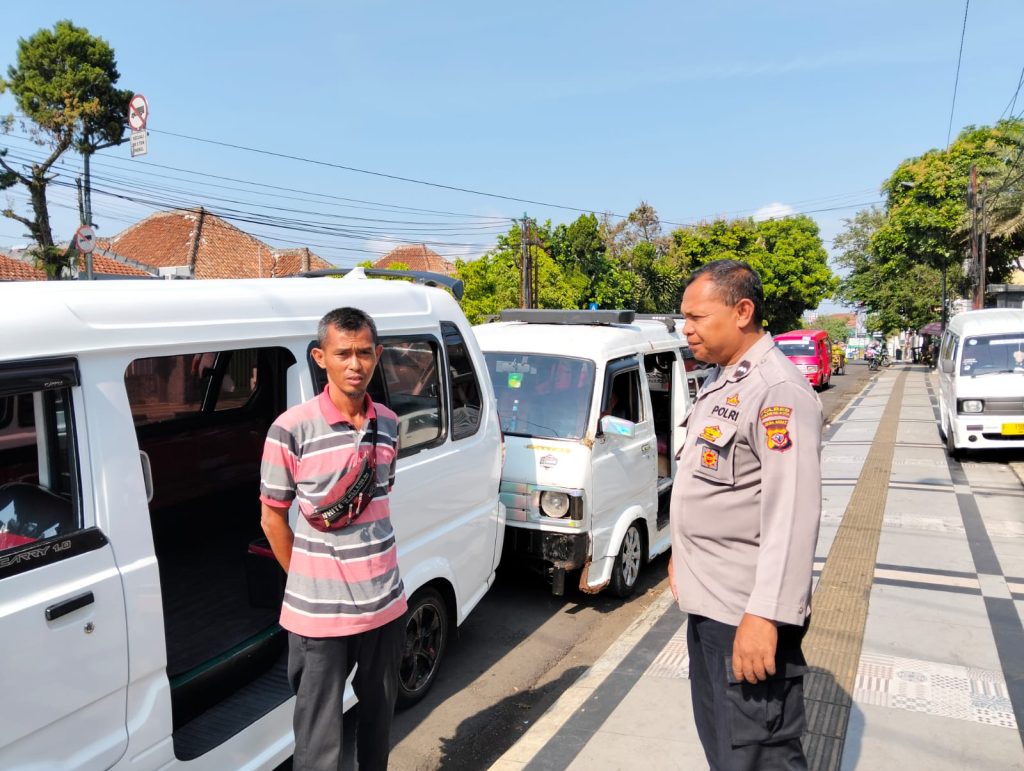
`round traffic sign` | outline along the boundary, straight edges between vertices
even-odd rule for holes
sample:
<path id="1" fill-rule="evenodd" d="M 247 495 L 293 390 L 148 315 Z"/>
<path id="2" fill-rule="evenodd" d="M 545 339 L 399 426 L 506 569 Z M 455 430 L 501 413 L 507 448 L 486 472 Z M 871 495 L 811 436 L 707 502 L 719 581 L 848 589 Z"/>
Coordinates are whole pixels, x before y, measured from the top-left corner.
<path id="1" fill-rule="evenodd" d="M 146 126 L 148 118 L 148 103 L 145 97 L 141 94 L 135 94 L 130 101 L 129 105 L 128 120 L 129 127 L 134 131 L 142 131 Z"/>
<path id="2" fill-rule="evenodd" d="M 94 250 L 96 243 L 96 239 L 94 229 L 86 225 L 82 225 L 76 232 L 75 237 L 75 242 L 77 250 L 84 254 L 90 253 Z"/>

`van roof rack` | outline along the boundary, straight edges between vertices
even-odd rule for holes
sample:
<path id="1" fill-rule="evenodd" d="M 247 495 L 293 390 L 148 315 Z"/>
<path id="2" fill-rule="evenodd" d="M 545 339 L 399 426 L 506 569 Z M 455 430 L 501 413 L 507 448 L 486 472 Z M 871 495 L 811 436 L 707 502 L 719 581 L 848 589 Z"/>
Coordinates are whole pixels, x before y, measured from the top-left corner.
<path id="1" fill-rule="evenodd" d="M 499 317 L 500 321 L 514 321 L 543 324 L 597 325 L 620 324 L 631 324 L 636 316 L 635 312 L 631 310 L 560 310 L 538 309 L 505 309 L 500 312 Z"/>
<path id="2" fill-rule="evenodd" d="M 669 332 L 676 332 L 676 321 L 683 321 L 685 317 L 680 314 L 636 314 L 637 319 L 660 321 L 665 324 Z"/>
<path id="3" fill-rule="evenodd" d="M 411 280 L 415 283 L 448 289 L 457 300 L 461 300 L 464 292 L 464 282 L 460 279 L 426 271 L 401 270 L 355 267 L 357 268 L 334 268 L 310 271 L 299 274 L 300 277 L 312 278 L 319 277 L 342 277 L 354 271 L 361 271 L 366 276 L 372 276 L 402 278 Z"/>

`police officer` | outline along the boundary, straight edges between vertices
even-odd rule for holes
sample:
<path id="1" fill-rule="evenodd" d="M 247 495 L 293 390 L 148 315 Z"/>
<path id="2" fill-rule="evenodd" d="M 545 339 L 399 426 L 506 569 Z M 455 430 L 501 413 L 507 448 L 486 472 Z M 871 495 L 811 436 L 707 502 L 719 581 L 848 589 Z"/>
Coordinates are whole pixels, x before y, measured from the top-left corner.
<path id="1" fill-rule="evenodd" d="M 762 327 L 763 291 L 759 276 L 746 263 L 721 259 L 693 273 L 681 301 L 685 336 L 696 358 L 717 365 L 704 384 L 688 417 L 671 504 L 672 558 L 669 563 L 670 585 L 681 609 L 688 614 L 691 695 L 697 730 L 712 771 L 807 768 L 800 741 L 805 725 L 802 684 L 806 664 L 800 646 L 809 619 L 812 569 L 820 515 L 820 470 L 821 404 L 804 377 L 775 346 Z"/>

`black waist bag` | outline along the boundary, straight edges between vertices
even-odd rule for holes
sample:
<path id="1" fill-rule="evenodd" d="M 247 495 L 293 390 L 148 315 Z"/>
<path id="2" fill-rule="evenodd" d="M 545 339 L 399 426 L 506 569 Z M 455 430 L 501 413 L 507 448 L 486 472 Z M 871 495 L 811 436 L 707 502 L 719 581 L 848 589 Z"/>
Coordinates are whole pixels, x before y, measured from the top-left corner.
<path id="1" fill-rule="evenodd" d="M 357 519 L 365 510 L 373 499 L 377 484 L 376 464 L 376 421 L 373 420 L 371 451 L 362 457 L 331 489 L 326 496 L 327 502 L 314 509 L 312 514 L 305 514 L 307 520 L 313 528 L 321 532 L 326 532 L 344 528 Z"/>

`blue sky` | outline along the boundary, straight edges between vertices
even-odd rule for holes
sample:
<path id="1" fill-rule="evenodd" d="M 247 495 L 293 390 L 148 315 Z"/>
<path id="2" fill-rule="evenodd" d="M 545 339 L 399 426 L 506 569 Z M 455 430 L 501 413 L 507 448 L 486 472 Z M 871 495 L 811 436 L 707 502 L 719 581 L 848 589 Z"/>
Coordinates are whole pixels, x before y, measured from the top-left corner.
<path id="1" fill-rule="evenodd" d="M 481 254 L 516 215 L 569 222 L 575 211 L 441 189 L 211 145 L 169 135 L 181 134 L 544 203 L 625 214 L 645 199 L 670 222 L 754 212 L 845 208 L 813 213 L 828 244 L 857 206 L 879 200 L 878 186 L 902 159 L 946 144 L 964 2 L 948 0 L 821 2 L 523 2 L 498 5 L 464 2 L 234 2 L 71 3 L 52 1 L 5 6 L 0 37 L 0 67 L 14 62 L 17 39 L 65 17 L 107 39 L 117 53 L 122 86 L 146 94 L 151 110 L 148 157 L 132 160 L 125 145 L 95 158 L 96 188 L 150 201 L 145 206 L 97 193 L 93 206 L 100 235 L 112 235 L 171 199 L 266 216 L 272 207 L 297 209 L 287 217 L 345 228 L 350 234 L 307 233 L 242 222 L 235 223 L 280 247 L 307 244 L 331 261 L 346 265 L 386 251 L 400 240 L 431 240 L 436 251 L 449 256 Z M 953 128 L 995 122 L 1009 102 L 1024 64 L 1020 43 L 1024 5 L 1017 0 L 975 0 L 970 6 Z M 67 239 L 77 225 L 73 194 L 66 188 L 53 193 L 55 236 Z M 0 246 L 26 243 L 22 226 L 0 219 Z M 0 137 L 0 146 L 27 155 L 32 147 L 22 139 Z M 72 181 L 80 163 L 71 158 L 57 171 Z M 24 194 L 9 191 L 0 198 L 24 209 Z M 0 97 L 0 114 L 15 109 L 10 95 Z M 417 213 L 395 207 L 435 210 L 451 214 Z M 231 177 L 233 183 L 188 172 Z M 265 184 L 302 192 L 274 191 Z"/>

